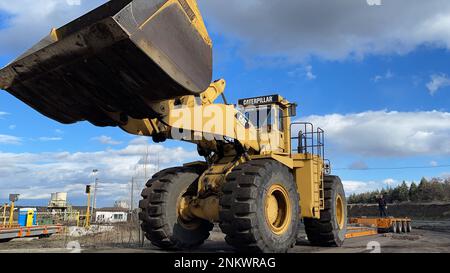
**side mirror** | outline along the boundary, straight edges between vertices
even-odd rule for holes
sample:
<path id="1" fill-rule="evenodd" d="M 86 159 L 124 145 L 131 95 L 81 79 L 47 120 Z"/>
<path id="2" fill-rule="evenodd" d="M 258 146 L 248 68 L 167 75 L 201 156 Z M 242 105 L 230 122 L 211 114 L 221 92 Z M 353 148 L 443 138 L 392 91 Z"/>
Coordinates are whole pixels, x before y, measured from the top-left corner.
<path id="1" fill-rule="evenodd" d="M 288 116 L 291 117 L 295 117 L 297 114 L 297 104 L 290 104 L 289 108 L 288 109 Z"/>

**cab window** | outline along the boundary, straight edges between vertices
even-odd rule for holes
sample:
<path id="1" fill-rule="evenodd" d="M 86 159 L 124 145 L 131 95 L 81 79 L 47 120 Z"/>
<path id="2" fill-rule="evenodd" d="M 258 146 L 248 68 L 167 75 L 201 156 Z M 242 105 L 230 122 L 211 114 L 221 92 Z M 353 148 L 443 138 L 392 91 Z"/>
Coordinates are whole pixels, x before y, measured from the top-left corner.
<path id="1" fill-rule="evenodd" d="M 266 127 L 269 125 L 273 126 L 273 119 L 272 108 L 270 107 L 265 106 L 261 107 L 249 108 L 245 109 L 245 115 L 248 120 L 257 128 L 261 128 Z"/>
<path id="2" fill-rule="evenodd" d="M 279 131 L 284 131 L 284 122 L 283 111 L 284 110 L 280 109 L 278 111 L 278 123 Z"/>

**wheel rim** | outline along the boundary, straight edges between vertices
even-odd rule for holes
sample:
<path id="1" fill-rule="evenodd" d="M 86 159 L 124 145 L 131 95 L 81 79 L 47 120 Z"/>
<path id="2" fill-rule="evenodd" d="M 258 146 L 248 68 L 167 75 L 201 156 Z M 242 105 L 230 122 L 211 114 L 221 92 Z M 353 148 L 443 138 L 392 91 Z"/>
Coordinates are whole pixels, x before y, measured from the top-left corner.
<path id="1" fill-rule="evenodd" d="M 291 205 L 288 193 L 284 187 L 278 184 L 271 186 L 266 196 L 265 203 L 265 218 L 268 225 L 271 230 L 274 234 L 280 235 L 284 233 L 288 230 L 290 221 L 292 217 L 291 213 Z"/>
<path id="2" fill-rule="evenodd" d="M 338 224 L 339 228 L 339 229 L 343 229 L 345 224 L 344 208 L 343 201 L 340 195 L 337 195 L 336 200 L 336 220 Z"/>
<path id="3" fill-rule="evenodd" d="M 200 226 L 199 221 L 191 220 L 189 221 L 181 217 L 182 212 L 185 208 L 189 206 L 189 205 L 186 201 L 186 199 L 182 198 L 182 193 L 178 198 L 177 200 L 176 211 L 177 222 L 184 228 L 188 230 L 195 230 Z"/>

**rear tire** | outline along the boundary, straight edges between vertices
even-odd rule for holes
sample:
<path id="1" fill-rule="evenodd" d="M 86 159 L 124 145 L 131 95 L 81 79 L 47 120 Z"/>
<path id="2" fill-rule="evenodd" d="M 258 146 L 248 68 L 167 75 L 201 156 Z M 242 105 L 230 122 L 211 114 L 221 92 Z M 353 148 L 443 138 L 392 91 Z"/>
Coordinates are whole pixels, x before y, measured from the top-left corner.
<path id="1" fill-rule="evenodd" d="M 191 249 L 202 245 L 206 239 L 210 236 L 210 232 L 213 228 L 213 224 L 207 221 L 200 219 L 193 220 L 192 222 L 186 223 L 179 219 L 177 211 L 178 203 L 183 196 L 197 196 L 197 182 L 200 175 L 196 169 L 185 167 L 178 167 L 164 170 L 156 174 L 148 182 L 142 193 L 143 198 L 139 204 L 140 209 L 139 218 L 142 222 L 141 226 L 147 239 L 155 246 L 165 249 Z"/>
<path id="2" fill-rule="evenodd" d="M 394 221 L 394 223 L 392 223 L 391 230 L 392 233 L 397 233 L 398 231 L 397 225 Z"/>
<path id="3" fill-rule="evenodd" d="M 407 222 L 406 221 L 402 221 L 402 231 L 403 233 L 407 233 Z"/>
<path id="4" fill-rule="evenodd" d="M 408 221 L 407 224 L 407 230 L 405 230 L 409 233 L 412 232 L 412 226 L 411 222 Z"/>
<path id="5" fill-rule="evenodd" d="M 306 218 L 304 219 L 305 229 L 308 239 L 312 245 L 319 246 L 335 246 L 339 247 L 343 245 L 347 229 L 347 204 L 343 185 L 339 177 L 335 176 L 324 176 L 324 185 L 325 209 L 320 212 L 320 219 Z"/>
<path id="6" fill-rule="evenodd" d="M 262 160 L 253 160 L 237 166 L 227 177 L 227 181 L 222 188 L 223 194 L 220 200 L 220 228 L 226 235 L 225 241 L 239 251 L 273 253 L 285 253 L 295 245 L 298 231 L 299 213 L 299 197 L 296 183 L 290 170 L 285 166 L 274 160 L 266 159 Z"/>
<path id="7" fill-rule="evenodd" d="M 402 231 L 402 225 L 400 221 L 396 222 L 397 229 L 397 233 L 401 233 Z"/>

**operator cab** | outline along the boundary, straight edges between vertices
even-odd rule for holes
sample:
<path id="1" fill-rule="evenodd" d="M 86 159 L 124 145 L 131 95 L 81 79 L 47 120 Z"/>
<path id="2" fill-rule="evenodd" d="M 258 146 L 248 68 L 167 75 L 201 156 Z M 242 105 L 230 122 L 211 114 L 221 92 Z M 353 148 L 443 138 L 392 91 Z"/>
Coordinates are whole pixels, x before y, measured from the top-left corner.
<path id="1" fill-rule="evenodd" d="M 251 123 L 257 130 L 261 144 L 263 148 L 263 152 L 273 152 L 288 153 L 289 151 L 290 140 L 289 131 L 290 117 L 295 115 L 295 109 L 296 105 L 290 103 L 279 95 L 268 95 L 270 96 L 265 96 L 243 99 L 239 100 L 238 105 L 240 111 L 245 115 L 247 122 Z"/>

